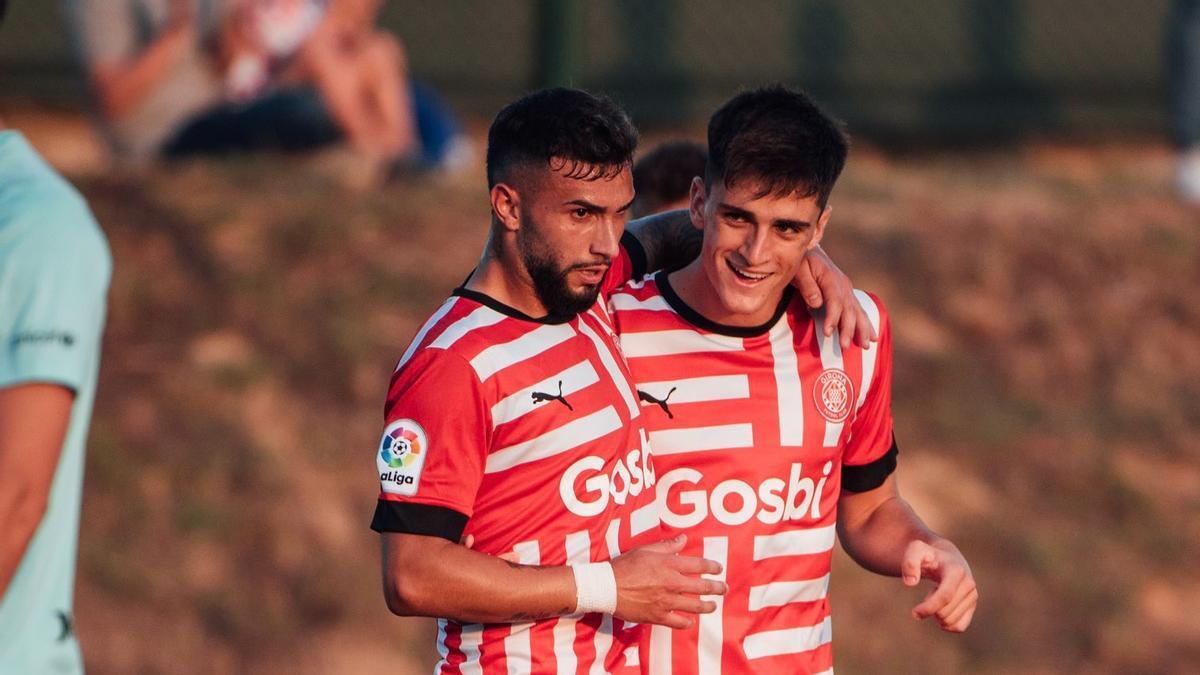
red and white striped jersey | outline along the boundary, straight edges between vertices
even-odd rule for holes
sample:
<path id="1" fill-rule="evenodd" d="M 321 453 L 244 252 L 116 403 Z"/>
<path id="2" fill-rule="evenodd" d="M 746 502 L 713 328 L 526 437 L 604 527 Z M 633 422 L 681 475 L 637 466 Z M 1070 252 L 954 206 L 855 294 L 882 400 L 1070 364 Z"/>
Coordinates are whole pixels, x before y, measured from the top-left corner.
<path id="1" fill-rule="evenodd" d="M 457 542 L 465 533 L 475 536 L 475 550 L 494 555 L 515 552 L 523 564 L 557 565 L 606 560 L 631 547 L 661 538 L 653 489 L 655 477 L 641 423 L 641 411 L 602 296 L 587 312 L 571 317 L 534 319 L 483 294 L 459 288 L 428 320 L 404 354 L 392 378 L 385 410 L 386 429 L 376 457 L 382 486 L 373 526 L 374 530 L 440 536 Z M 475 625 L 439 619 L 437 673 L 604 673 L 638 669 L 640 627 L 629 628 L 613 617 L 590 613 L 528 623 Z M 629 278 L 630 259 L 622 255 L 610 272 L 614 283 Z"/>
<path id="2" fill-rule="evenodd" d="M 844 488 L 858 492 L 879 486 L 896 465 L 890 406 L 891 336 L 884 308 L 874 296 L 855 291 L 881 336 L 873 348 L 841 350 L 836 333 L 827 339 L 798 295 L 789 287 L 773 318 L 763 326 L 747 328 L 716 325 L 683 303 L 662 273 L 625 286 L 609 298 L 615 324 L 639 394 L 658 473 L 657 493 L 666 533 L 687 532 L 686 553 L 722 562 L 728 594 L 714 597 L 716 613 L 700 616 L 692 630 L 678 631 L 653 626 L 641 657 L 651 674 L 823 673 L 832 669 L 830 606 L 827 597 L 839 493 Z"/>

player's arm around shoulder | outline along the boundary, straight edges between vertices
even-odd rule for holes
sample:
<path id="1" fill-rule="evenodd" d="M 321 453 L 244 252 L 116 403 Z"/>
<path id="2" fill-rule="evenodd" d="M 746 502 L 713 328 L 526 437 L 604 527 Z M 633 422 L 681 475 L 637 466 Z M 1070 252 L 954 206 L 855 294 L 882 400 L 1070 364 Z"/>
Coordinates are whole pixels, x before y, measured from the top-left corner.
<path id="1" fill-rule="evenodd" d="M 915 619 L 935 618 L 941 628 L 953 632 L 964 632 L 971 623 L 978 601 L 978 592 L 972 571 L 964 556 L 952 542 L 929 529 L 900 495 L 894 473 L 877 487 L 861 492 L 843 491 L 838 504 L 838 535 L 844 549 L 860 566 L 877 573 L 901 578 L 905 586 L 916 586 L 923 578 L 934 582 L 934 587 L 912 611 Z"/>

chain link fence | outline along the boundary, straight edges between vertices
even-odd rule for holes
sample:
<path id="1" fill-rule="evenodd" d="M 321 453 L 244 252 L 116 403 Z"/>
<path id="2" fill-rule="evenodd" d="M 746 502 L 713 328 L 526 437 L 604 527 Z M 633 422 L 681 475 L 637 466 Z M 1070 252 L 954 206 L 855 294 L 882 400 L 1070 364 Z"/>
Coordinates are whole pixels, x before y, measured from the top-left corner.
<path id="1" fill-rule="evenodd" d="M 1164 125 L 1164 39 L 1170 0 L 889 0 L 744 0 L 735 4 L 716 0 L 442 0 L 390 0 L 379 20 L 406 43 L 413 72 L 431 81 L 465 112 L 486 118 L 518 93 L 548 83 L 567 83 L 613 94 L 644 124 L 669 124 L 700 119 L 737 88 L 776 80 L 805 87 L 861 133 L 925 135 L 989 135 L 1006 132 L 1158 131 Z M 16 95 L 78 99 L 84 91 L 73 64 L 57 2 L 15 1 L 0 35 L 0 98 Z"/>

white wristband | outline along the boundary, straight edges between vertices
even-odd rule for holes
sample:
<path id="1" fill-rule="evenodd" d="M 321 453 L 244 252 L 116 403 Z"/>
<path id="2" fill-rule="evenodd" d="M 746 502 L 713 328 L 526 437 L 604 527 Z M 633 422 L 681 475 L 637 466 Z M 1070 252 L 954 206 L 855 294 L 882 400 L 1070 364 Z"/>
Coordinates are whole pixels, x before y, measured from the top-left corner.
<path id="1" fill-rule="evenodd" d="M 577 604 L 576 611 L 582 613 L 596 613 L 612 614 L 616 611 L 618 595 L 614 572 L 609 562 L 592 563 L 571 565 L 575 580 L 577 595 Z"/>

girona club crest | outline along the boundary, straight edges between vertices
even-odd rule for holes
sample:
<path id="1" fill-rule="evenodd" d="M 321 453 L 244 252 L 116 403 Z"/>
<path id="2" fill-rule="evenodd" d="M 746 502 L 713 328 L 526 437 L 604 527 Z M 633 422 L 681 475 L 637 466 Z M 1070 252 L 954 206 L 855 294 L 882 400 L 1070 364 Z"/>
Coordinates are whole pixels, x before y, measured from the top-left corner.
<path id="1" fill-rule="evenodd" d="M 813 396 L 815 405 L 820 414 L 830 422 L 837 423 L 845 421 L 850 414 L 854 397 L 854 390 L 852 382 L 846 373 L 839 369 L 825 369 L 814 384 Z"/>

